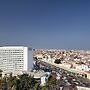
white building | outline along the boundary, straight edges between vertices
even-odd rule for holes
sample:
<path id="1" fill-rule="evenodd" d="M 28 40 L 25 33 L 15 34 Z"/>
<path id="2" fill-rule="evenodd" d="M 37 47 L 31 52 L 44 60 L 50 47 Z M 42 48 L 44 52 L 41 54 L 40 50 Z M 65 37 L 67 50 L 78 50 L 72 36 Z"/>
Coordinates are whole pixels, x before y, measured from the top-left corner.
<path id="1" fill-rule="evenodd" d="M 23 71 L 28 71 L 30 69 L 30 65 L 29 52 L 29 48 L 28 47 L 20 46 L 3 46 L 5 47 L 0 47 L 0 69 L 4 71 L 2 72 L 15 72 L 18 71 L 16 72 Z"/>
<path id="2" fill-rule="evenodd" d="M 32 72 L 28 72 L 29 75 L 33 76 L 36 80 L 40 80 L 40 85 L 43 86 L 45 85 L 48 80 L 49 76 L 50 78 L 51 73 L 49 72 L 45 72 L 40 70 L 38 71 L 36 70 Z"/>
<path id="3" fill-rule="evenodd" d="M 90 71 L 90 68 L 86 65 L 77 65 L 76 68 L 77 70 L 86 71 Z"/>

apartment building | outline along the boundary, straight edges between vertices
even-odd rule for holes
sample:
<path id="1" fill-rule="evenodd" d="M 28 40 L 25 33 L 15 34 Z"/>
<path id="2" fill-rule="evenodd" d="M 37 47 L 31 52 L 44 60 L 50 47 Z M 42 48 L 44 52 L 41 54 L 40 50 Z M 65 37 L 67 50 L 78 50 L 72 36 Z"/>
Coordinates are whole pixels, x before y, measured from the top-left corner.
<path id="1" fill-rule="evenodd" d="M 3 46 L 1 47 L 0 48 L 0 69 L 4 71 L 2 72 L 8 72 L 23 71 L 28 71 L 30 67 L 29 63 L 30 64 L 29 52 L 29 48 L 28 47 L 20 46 Z"/>

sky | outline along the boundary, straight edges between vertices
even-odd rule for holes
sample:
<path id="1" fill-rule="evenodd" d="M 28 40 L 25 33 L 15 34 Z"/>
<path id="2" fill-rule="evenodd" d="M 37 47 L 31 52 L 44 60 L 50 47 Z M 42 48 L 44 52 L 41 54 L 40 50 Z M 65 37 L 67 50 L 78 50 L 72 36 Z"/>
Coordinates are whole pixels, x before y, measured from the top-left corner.
<path id="1" fill-rule="evenodd" d="M 0 45 L 24 45 L 29 46 L 33 48 L 42 48 L 65 49 L 90 49 L 90 0 L 0 0 Z"/>

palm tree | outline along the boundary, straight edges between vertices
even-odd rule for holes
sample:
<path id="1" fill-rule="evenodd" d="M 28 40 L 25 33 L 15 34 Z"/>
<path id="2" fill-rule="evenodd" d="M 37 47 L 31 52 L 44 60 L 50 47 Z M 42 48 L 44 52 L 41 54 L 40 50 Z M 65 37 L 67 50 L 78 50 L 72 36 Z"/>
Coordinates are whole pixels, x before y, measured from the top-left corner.
<path id="1" fill-rule="evenodd" d="M 8 86 L 7 79 L 7 75 L 6 73 L 3 79 L 3 83 L 2 90 L 8 90 Z"/>
<path id="2" fill-rule="evenodd" d="M 56 87 L 56 81 L 55 77 L 51 76 L 50 76 L 47 83 L 50 90 L 53 90 L 54 88 L 55 85 Z"/>
<path id="3" fill-rule="evenodd" d="M 33 88 L 32 81 L 33 78 L 27 74 L 22 74 L 24 75 L 20 75 L 17 80 L 16 85 L 16 90 L 29 90 Z"/>
<path id="4" fill-rule="evenodd" d="M 11 90 L 15 90 L 16 84 L 16 77 L 11 75 L 13 74 L 11 72 L 8 78 L 7 77 L 8 85 L 8 89 Z"/>
<path id="5" fill-rule="evenodd" d="M 34 87 L 33 89 L 36 90 L 40 90 L 39 87 L 39 83 L 37 82 Z"/>
<path id="6" fill-rule="evenodd" d="M 4 71 L 0 70 L 0 79 L 2 79 L 2 72 Z"/>
<path id="7" fill-rule="evenodd" d="M 4 71 L 0 70 L 0 90 L 2 87 L 3 82 L 2 79 L 2 72 Z"/>
<path id="8" fill-rule="evenodd" d="M 42 87 L 42 90 L 48 90 L 47 86 L 46 85 Z"/>
<path id="9" fill-rule="evenodd" d="M 2 89 L 3 82 L 4 81 L 0 80 L 0 90 Z"/>
<path id="10" fill-rule="evenodd" d="M 18 77 L 16 80 L 16 90 L 21 90 L 20 81 Z"/>

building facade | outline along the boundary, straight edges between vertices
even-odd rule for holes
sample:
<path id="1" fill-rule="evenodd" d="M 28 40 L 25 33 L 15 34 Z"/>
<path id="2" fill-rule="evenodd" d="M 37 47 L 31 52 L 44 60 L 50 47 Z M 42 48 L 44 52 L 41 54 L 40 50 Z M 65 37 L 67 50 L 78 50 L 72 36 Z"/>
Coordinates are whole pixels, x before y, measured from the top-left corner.
<path id="1" fill-rule="evenodd" d="M 29 51 L 28 47 L 20 46 L 3 46 L 5 47 L 0 47 L 0 69 L 4 71 L 2 72 L 8 72 L 23 71 L 28 71 L 29 69 L 29 62 L 30 64 L 29 57 Z"/>

